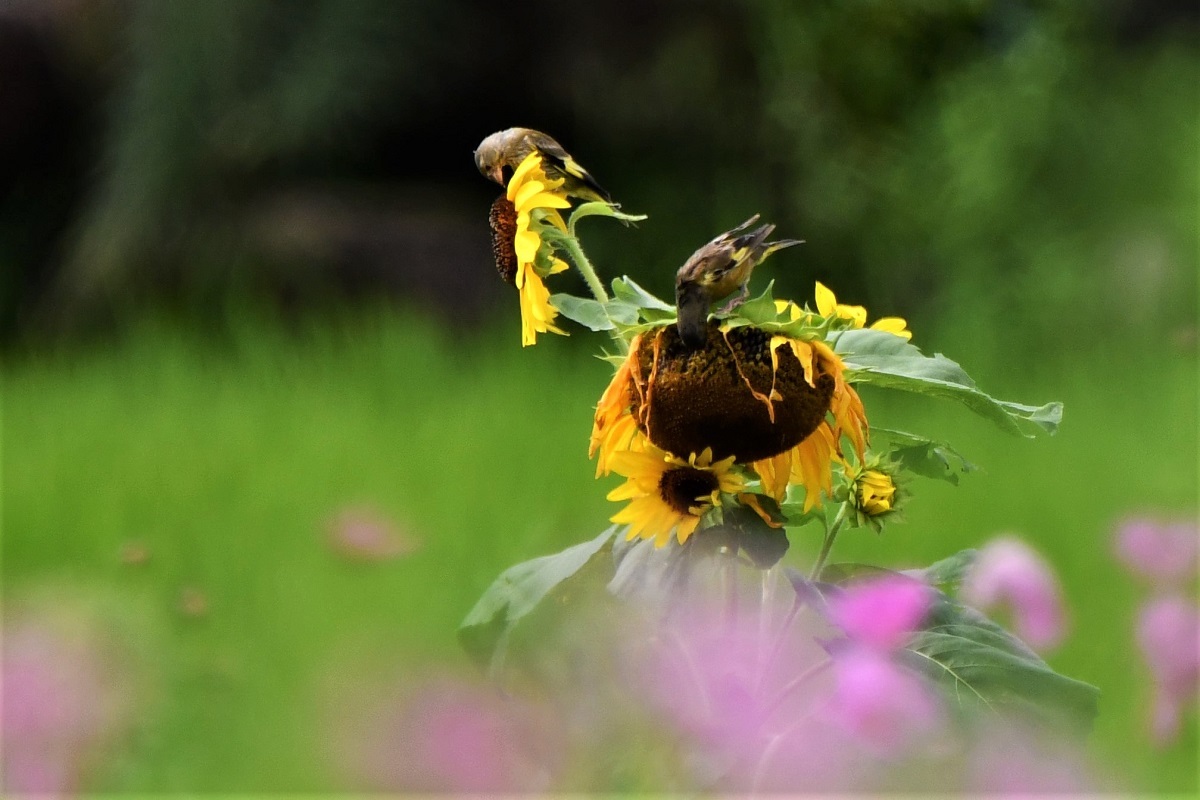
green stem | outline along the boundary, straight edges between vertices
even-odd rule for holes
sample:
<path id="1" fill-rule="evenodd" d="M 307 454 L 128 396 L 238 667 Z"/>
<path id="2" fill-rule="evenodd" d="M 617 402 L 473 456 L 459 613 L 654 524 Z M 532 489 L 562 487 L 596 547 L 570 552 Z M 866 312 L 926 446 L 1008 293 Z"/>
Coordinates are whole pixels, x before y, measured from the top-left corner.
<path id="1" fill-rule="evenodd" d="M 843 503 L 835 520 L 827 530 L 822 546 L 810 575 L 809 580 L 816 580 L 829 555 L 837 535 L 847 516 L 850 506 L 849 502 Z"/>
<path id="2" fill-rule="evenodd" d="M 558 240 L 566 250 L 572 261 L 583 276 L 589 288 L 596 300 L 602 303 L 608 303 L 609 297 L 602 282 L 574 237 L 568 235 Z"/>

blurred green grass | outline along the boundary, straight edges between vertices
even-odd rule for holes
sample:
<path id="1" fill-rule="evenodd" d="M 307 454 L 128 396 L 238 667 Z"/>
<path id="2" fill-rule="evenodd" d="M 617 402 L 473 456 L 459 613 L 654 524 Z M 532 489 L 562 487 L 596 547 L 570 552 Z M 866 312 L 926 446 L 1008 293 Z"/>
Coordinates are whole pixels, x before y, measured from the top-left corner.
<path id="1" fill-rule="evenodd" d="M 462 665 L 454 628 L 477 596 L 504 567 L 595 535 L 612 511 L 595 479 L 585 453 L 592 408 L 611 373 L 578 336 L 521 350 L 514 321 L 480 332 L 449 332 L 418 316 L 383 312 L 297 326 L 248 319 L 216 339 L 162 321 L 141 324 L 108 347 L 11 357 L 5 367 L 3 431 L 3 573 L 8 600 L 54 581 L 121 594 L 162 621 L 146 630 L 159 676 L 158 698 L 140 730 L 99 777 L 98 789 L 130 791 L 302 791 L 334 787 L 322 730 L 327 678 L 345 660 L 382 656 L 417 669 L 435 662 Z M 967 476 L 959 487 L 918 480 L 906 523 L 880 537 L 852 531 L 840 541 L 834 558 L 902 566 L 924 564 L 1002 532 L 1019 532 L 1050 558 L 1063 578 L 1075 631 L 1051 664 L 1102 689 L 1101 714 L 1093 740 L 1096 757 L 1127 786 L 1179 792 L 1196 788 L 1196 723 L 1171 750 L 1155 753 L 1143 733 L 1149 688 L 1131 636 L 1136 600 L 1144 594 L 1110 559 L 1112 525 L 1127 513 L 1150 512 L 1194 517 L 1197 505 L 1197 373 L 1194 351 L 1133 342 L 1083 353 L 1005 349 L 966 328 L 917 335 L 917 343 L 960 360 L 987 391 L 1024 402 L 1066 401 L 1066 422 L 1057 438 L 1028 441 L 1008 437 L 952 405 L 881 393 L 864 395 L 872 422 L 947 438 L 987 472 Z M 422 542 L 416 554 L 379 565 L 350 564 L 333 556 L 324 536 L 329 519 L 344 507 L 374 506 Z M 191 586 L 207 597 L 207 613 L 191 618 L 179 611 L 180 593 Z M 121 563 L 120 550 L 128 542 L 144 543 L 151 557 L 143 566 Z M 792 557 L 803 561 L 816 547 L 794 535 Z"/>

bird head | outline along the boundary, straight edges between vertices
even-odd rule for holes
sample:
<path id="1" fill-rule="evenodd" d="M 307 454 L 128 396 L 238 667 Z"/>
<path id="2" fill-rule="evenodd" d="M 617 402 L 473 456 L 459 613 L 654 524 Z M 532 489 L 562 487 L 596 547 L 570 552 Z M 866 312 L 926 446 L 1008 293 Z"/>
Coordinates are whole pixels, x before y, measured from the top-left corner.
<path id="1" fill-rule="evenodd" d="M 475 163 L 481 174 L 499 184 L 504 185 L 504 168 L 508 165 L 507 140 L 509 131 L 501 131 L 486 137 L 479 145 L 474 153 Z"/>

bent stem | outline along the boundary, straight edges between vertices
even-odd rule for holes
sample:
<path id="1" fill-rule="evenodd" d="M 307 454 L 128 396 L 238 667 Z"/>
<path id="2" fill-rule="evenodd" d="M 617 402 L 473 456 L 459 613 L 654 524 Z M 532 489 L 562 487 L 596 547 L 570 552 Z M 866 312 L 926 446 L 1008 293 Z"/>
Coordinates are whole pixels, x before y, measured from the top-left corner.
<path id="1" fill-rule="evenodd" d="M 825 564 L 841 526 L 845 521 L 850 507 L 850 503 L 843 503 L 833 523 L 827 529 L 823 544 L 808 580 L 816 580 Z"/>
<path id="2" fill-rule="evenodd" d="M 558 238 L 574 264 L 584 278 L 595 299 L 601 303 L 606 303 L 610 300 L 603 284 L 581 248 L 578 242 L 573 236 L 567 235 Z"/>

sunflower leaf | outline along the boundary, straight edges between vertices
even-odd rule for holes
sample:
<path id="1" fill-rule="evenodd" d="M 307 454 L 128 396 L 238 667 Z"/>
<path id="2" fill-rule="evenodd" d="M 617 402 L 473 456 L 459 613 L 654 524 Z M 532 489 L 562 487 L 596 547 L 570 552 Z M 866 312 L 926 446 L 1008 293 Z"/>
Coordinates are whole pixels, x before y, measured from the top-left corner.
<path id="1" fill-rule="evenodd" d="M 636 283 L 633 279 L 626 276 L 612 280 L 612 287 L 615 298 L 626 302 L 643 309 L 656 309 L 660 311 L 675 311 L 675 306 L 664 301 L 655 296 Z"/>
<path id="2" fill-rule="evenodd" d="M 521 620 L 534 611 L 545 598 L 583 570 L 608 546 L 618 528 L 615 524 L 593 539 L 573 546 L 556 554 L 541 557 L 517 564 L 504 571 L 483 594 L 458 627 L 459 642 L 470 656 L 481 664 L 489 664 L 494 674 L 502 667 L 510 635 Z"/>
<path id="3" fill-rule="evenodd" d="M 615 299 L 605 303 L 588 298 L 583 298 L 564 293 L 551 295 L 551 304 L 564 316 L 594 331 L 612 330 L 617 324 L 626 325 L 636 324 L 638 320 L 638 310 L 636 306 Z"/>
<path id="4" fill-rule="evenodd" d="M 957 588 L 975 562 L 978 555 L 977 549 L 964 549 L 923 569 L 905 572 L 932 586 Z"/>
<path id="5" fill-rule="evenodd" d="M 998 400 L 980 390 L 959 364 L 940 354 L 928 356 L 902 338 L 883 331 L 868 329 L 843 330 L 832 337 L 835 351 L 841 355 L 853 382 L 956 400 L 1010 433 L 1031 437 L 1039 430 L 1053 434 L 1062 420 L 1063 405 L 1057 402 L 1034 406 Z"/>
<path id="6" fill-rule="evenodd" d="M 906 432 L 882 428 L 872 427 L 872 434 L 881 436 L 890 442 L 889 455 L 909 471 L 921 476 L 944 480 L 954 485 L 958 485 L 960 472 L 967 473 L 980 470 L 978 466 L 969 461 L 960 453 L 948 444 Z"/>
<path id="7" fill-rule="evenodd" d="M 1057 673 L 1021 641 L 978 612 L 939 594 L 927 619 L 926 627 L 915 634 L 901 654 L 910 665 L 924 673 L 945 689 L 947 694 L 961 711 L 996 713 L 1016 712 L 1035 719 L 1088 730 L 1096 716 L 1099 691 L 1093 686 Z"/>

